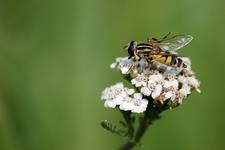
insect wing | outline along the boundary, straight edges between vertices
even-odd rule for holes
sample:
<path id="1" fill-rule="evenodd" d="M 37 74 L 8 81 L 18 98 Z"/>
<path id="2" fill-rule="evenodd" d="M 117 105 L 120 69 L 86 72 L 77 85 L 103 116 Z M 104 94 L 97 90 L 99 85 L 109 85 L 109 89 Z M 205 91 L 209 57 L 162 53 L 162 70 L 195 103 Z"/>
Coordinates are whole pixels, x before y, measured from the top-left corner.
<path id="1" fill-rule="evenodd" d="M 161 48 L 166 51 L 175 51 L 185 46 L 192 41 L 193 37 L 189 35 L 177 35 L 175 36 L 174 36 L 170 38 L 166 39 L 159 43 L 160 48 Z"/>

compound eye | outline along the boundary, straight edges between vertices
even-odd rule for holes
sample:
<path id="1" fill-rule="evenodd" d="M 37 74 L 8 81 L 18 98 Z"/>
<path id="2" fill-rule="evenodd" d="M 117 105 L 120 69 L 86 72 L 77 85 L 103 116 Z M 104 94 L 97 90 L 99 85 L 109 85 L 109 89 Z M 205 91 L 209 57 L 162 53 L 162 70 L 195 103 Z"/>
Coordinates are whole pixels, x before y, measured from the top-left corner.
<path id="1" fill-rule="evenodd" d="M 128 50 L 130 49 L 131 46 L 132 48 L 134 41 L 132 41 L 128 43 L 128 44 L 123 47 L 123 49 Z"/>

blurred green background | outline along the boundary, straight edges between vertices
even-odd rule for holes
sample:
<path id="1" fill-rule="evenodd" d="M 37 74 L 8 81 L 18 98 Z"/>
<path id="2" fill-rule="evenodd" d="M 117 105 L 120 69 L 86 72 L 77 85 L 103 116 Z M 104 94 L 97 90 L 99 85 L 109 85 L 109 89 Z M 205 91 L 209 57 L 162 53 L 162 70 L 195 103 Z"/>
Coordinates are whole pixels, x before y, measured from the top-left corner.
<path id="1" fill-rule="evenodd" d="M 101 91 L 107 86 L 123 80 L 118 72 L 109 68 L 115 57 L 128 55 L 120 47 L 132 40 L 143 41 L 149 36 L 161 37 L 170 31 L 176 34 L 184 33 L 195 36 L 193 42 L 182 50 L 181 54 L 190 57 L 193 63 L 193 68 L 201 82 L 201 94 L 195 93 L 188 97 L 187 101 L 180 107 L 171 111 L 163 112 L 161 121 L 156 121 L 141 141 L 144 145 L 143 150 L 162 150 L 166 149 L 181 150 L 210 150 L 215 148 L 219 150 L 225 150 L 225 94 L 223 90 L 225 82 L 225 28 L 225 0 L 174 0 L 170 1 L 130 0 L 116 0 L 112 1 L 96 0 L 0 0 L 0 150 L 7 150 L 104 150 L 116 150 L 125 140 L 102 129 L 99 124 L 102 119 L 109 119 L 116 123 L 121 116 L 118 111 L 104 108 L 100 99 Z"/>

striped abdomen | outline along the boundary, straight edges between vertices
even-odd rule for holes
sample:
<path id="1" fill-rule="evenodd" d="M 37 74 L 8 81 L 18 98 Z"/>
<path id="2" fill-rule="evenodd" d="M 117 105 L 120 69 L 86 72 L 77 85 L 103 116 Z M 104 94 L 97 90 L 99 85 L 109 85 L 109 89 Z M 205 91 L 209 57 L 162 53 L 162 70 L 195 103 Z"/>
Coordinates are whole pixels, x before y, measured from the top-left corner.
<path id="1" fill-rule="evenodd" d="M 154 55 L 149 55 L 149 61 L 156 61 L 163 64 L 170 66 L 178 67 L 182 67 L 186 68 L 186 64 L 184 64 L 181 58 L 175 55 L 171 54 L 170 55 L 168 54 L 158 54 Z"/>

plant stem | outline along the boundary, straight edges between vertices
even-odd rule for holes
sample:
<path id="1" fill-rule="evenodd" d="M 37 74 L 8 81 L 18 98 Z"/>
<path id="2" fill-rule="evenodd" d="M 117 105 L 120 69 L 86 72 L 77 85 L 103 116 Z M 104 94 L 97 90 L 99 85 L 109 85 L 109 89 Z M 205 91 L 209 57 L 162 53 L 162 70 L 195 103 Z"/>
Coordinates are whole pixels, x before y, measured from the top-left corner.
<path id="1" fill-rule="evenodd" d="M 149 105 L 148 105 L 147 109 L 144 114 L 144 116 L 145 117 L 141 118 L 139 126 L 135 134 L 136 135 L 132 137 L 134 138 L 130 138 L 129 136 L 129 140 L 118 150 L 130 150 L 136 146 L 140 141 L 144 134 L 148 128 L 153 122 L 155 120 L 160 118 L 159 115 L 160 114 L 162 110 L 157 108 L 149 107 L 153 105 L 151 104 Z"/>
<path id="2" fill-rule="evenodd" d="M 131 112 L 127 111 L 122 111 L 121 109 L 121 112 L 123 116 L 125 121 L 126 121 L 126 125 L 128 129 L 128 135 L 129 139 L 132 139 L 133 137 L 134 131 L 133 122 L 131 116 Z"/>

